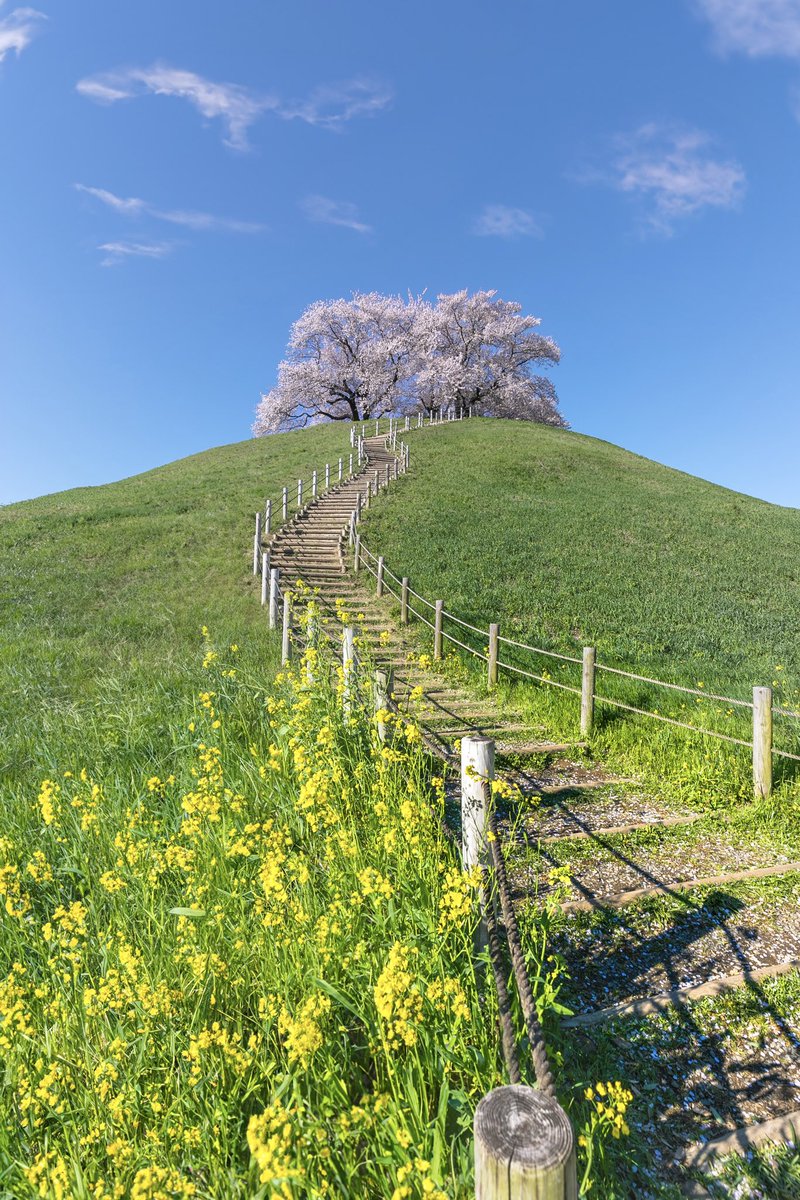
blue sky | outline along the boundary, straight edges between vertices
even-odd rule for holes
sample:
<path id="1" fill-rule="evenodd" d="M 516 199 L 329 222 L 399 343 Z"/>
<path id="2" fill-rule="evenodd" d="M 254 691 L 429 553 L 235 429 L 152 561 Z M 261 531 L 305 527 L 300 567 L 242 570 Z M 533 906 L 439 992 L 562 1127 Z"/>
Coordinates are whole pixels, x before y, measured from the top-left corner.
<path id="1" fill-rule="evenodd" d="M 247 437 L 260 391 L 272 387 L 291 323 L 312 300 L 371 290 L 400 294 L 492 288 L 537 315 L 563 351 L 555 376 L 563 412 L 574 428 L 741 491 L 787 505 L 800 505 L 799 325 L 800 0 L 609 0 L 407 1 L 400 7 L 350 0 L 239 0 L 227 6 L 202 0 L 31 0 L 32 8 L 6 0 L 0 4 L 0 502 L 124 476 L 202 449 Z"/>

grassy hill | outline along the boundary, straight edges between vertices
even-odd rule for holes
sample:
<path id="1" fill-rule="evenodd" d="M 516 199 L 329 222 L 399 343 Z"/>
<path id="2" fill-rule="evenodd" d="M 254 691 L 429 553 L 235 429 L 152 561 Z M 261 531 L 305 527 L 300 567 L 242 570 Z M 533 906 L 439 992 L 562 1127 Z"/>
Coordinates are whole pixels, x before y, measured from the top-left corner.
<path id="1" fill-rule="evenodd" d="M 75 489 L 0 509 L 0 779 L 33 785 L 54 765 L 92 760 L 97 766 L 161 758 L 172 748 L 172 715 L 191 696 L 202 656 L 200 630 L 205 623 L 217 641 L 239 644 L 242 662 L 267 675 L 276 658 L 250 572 L 254 511 L 269 493 L 346 452 L 347 430 L 337 425 L 220 447 L 104 487 Z"/>
<path id="2" fill-rule="evenodd" d="M 777 703 L 794 707 L 800 699 L 800 643 L 795 635 L 800 599 L 800 512 L 744 496 L 579 434 L 525 423 L 482 420 L 453 423 L 411 434 L 411 472 L 368 512 L 364 533 L 366 544 L 428 599 L 443 598 L 447 610 L 486 630 L 488 621 L 498 621 L 504 636 L 580 657 L 582 645 L 596 645 L 600 663 L 748 700 L 753 685 L 774 685 Z M 728 713 L 703 702 L 700 722 L 696 701 L 600 675 L 602 690 L 625 701 L 748 737 L 747 709 Z M 537 704 L 554 733 L 576 735 L 576 702 L 549 691 Z M 526 662 L 527 669 L 557 671 L 559 680 L 579 685 L 581 668 L 541 659 Z M 782 720 L 776 737 L 786 749 L 796 749 L 795 726 Z M 483 650 L 486 641 L 453 629 Z M 512 650 L 504 649 L 505 658 L 522 663 Z M 614 723 L 605 709 L 607 729 Z"/>

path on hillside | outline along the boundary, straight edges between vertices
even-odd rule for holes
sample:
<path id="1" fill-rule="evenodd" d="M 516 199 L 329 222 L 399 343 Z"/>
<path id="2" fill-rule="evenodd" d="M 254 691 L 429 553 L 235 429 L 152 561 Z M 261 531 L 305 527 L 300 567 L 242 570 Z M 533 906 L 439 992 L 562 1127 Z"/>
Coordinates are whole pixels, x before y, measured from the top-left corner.
<path id="1" fill-rule="evenodd" d="M 395 619 L 392 597 L 376 598 L 374 577 L 364 568 L 355 575 L 346 560 L 347 527 L 358 496 L 376 476 L 383 481 L 395 460 L 382 437 L 366 439 L 367 469 L 329 491 L 272 537 L 271 560 L 290 589 L 298 579 L 317 591 L 322 609 L 337 626 L 336 601 L 363 618 L 362 630 L 375 661 L 393 669 L 395 694 L 401 709 L 419 688 L 424 698 L 414 711 L 445 753 L 464 734 L 483 734 L 496 738 L 499 765 L 527 799 L 541 797 L 538 804 L 498 813 L 518 910 L 522 920 L 547 898 L 553 868 L 568 867 L 571 885 L 555 940 L 571 971 L 566 1001 L 577 1013 L 569 1022 L 578 1052 L 590 1057 L 599 1029 L 614 1045 L 619 1075 L 635 1085 L 646 1057 L 660 1085 L 649 1095 L 644 1129 L 665 1165 L 702 1166 L 716 1150 L 726 1152 L 770 1136 L 785 1140 L 800 1133 L 800 1042 L 771 981 L 800 965 L 800 854 L 796 847 L 767 846 L 755 835 L 744 836 L 721 815 L 700 815 L 646 794 L 632 781 L 621 780 L 564 746 L 554 746 L 490 695 L 482 695 L 419 662 L 419 641 Z M 734 1008 L 713 1009 L 731 993 L 742 996 L 738 1008 L 753 1020 L 734 1020 Z M 692 1002 L 707 997 L 705 1009 Z"/>

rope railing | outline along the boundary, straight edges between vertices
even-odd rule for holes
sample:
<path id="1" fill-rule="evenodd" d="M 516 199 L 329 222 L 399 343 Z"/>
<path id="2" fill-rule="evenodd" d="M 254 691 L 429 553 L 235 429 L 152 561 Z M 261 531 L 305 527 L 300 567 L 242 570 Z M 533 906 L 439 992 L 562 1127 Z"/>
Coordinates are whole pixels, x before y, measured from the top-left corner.
<path id="1" fill-rule="evenodd" d="M 753 702 L 659 679 L 597 662 L 595 648 L 584 648 L 583 659 L 499 635 L 499 625 L 490 625 L 488 632 L 447 610 L 441 601 L 431 602 L 390 570 L 381 556 L 379 594 L 385 591 L 400 601 L 402 611 L 420 621 L 434 632 L 434 659 L 440 659 L 445 642 L 488 665 L 489 687 L 496 685 L 500 672 L 581 697 L 581 735 L 588 736 L 593 728 L 595 706 L 602 705 L 753 751 L 754 784 L 756 795 L 767 796 L 772 792 L 772 757 L 800 762 L 800 756 L 773 744 L 772 713 L 789 719 L 800 720 L 800 713 L 772 704 L 772 688 L 754 688 Z M 595 679 L 597 670 L 619 678 L 742 710 L 749 710 L 753 715 L 753 736 L 751 740 L 677 718 L 595 691 Z M 500 658 L 499 646 L 510 647 L 525 654 L 540 655 L 583 668 L 579 687 Z M 481 638 L 490 638 L 488 655 L 454 635 L 446 626 L 450 622 Z M 434 613 L 434 621 L 430 620 L 409 602 L 412 595 L 418 603 Z M 402 597 L 384 583 L 387 575 L 403 585 Z M 359 537 L 360 551 L 374 562 L 379 560 Z M 373 576 L 377 574 L 366 560 L 364 564 Z"/>

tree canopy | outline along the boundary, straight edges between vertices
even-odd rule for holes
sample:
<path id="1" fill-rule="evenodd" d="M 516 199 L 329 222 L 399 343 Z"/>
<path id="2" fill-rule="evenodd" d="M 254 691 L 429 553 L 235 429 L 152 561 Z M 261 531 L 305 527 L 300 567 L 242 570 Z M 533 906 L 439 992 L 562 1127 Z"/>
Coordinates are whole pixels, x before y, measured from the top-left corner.
<path id="1" fill-rule="evenodd" d="M 561 351 L 553 340 L 538 333 L 539 318 L 522 315 L 521 304 L 497 299 L 495 291 L 480 291 L 470 295 L 466 290 L 438 296 L 436 301 L 357 293 L 349 300 L 316 301 L 293 324 L 286 357 L 279 365 L 277 386 L 260 398 L 253 430 L 256 436 L 326 420 L 361 420 L 389 413 L 399 414 L 421 408 L 430 414 L 470 407 L 480 415 L 520 418 L 565 427 L 552 382 L 535 370 L 558 363 Z"/>

